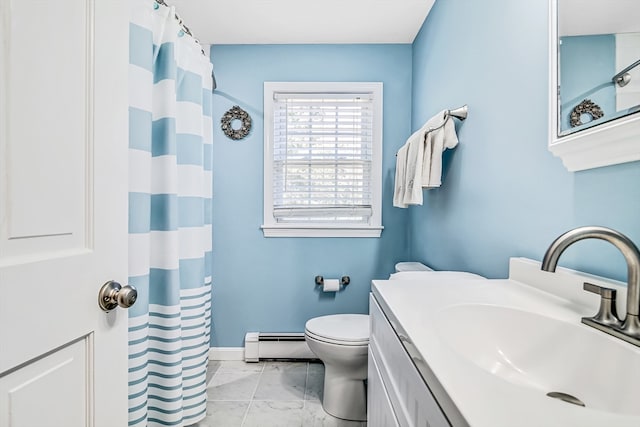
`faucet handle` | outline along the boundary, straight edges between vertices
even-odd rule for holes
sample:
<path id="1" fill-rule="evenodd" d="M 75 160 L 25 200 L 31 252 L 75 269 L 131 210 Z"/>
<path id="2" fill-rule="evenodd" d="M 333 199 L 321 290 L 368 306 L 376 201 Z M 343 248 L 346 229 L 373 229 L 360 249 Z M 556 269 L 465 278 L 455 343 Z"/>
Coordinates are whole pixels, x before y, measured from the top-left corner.
<path id="1" fill-rule="evenodd" d="M 616 290 L 614 289 L 603 287 L 593 284 L 584 281 L 583 286 L 583 290 L 593 293 L 598 294 L 602 296 L 602 298 L 611 299 L 616 299 Z"/>
<path id="2" fill-rule="evenodd" d="M 617 315 L 616 302 L 616 290 L 614 289 L 603 287 L 586 282 L 583 282 L 583 289 L 586 291 L 597 294 L 601 296 L 599 311 L 592 319 L 595 321 L 604 325 L 615 326 L 619 326 L 621 322 Z"/>

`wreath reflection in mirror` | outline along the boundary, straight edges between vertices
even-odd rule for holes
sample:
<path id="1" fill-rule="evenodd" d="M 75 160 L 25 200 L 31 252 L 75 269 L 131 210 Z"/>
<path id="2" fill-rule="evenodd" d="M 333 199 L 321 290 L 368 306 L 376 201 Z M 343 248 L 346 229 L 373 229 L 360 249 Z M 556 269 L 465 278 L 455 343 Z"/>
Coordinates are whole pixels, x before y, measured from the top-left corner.
<path id="1" fill-rule="evenodd" d="M 221 127 L 226 136 L 234 140 L 240 140 L 247 136 L 250 132 L 252 123 L 251 118 L 247 112 L 238 106 L 234 106 L 226 112 L 225 112 L 221 119 Z M 240 121 L 242 125 L 238 128 L 234 128 L 232 124 L 236 120 Z"/>
<path id="2" fill-rule="evenodd" d="M 581 117 L 583 114 L 587 114 L 591 116 L 592 120 L 596 120 L 604 116 L 604 114 L 600 106 L 594 103 L 589 99 L 585 99 L 573 109 L 570 115 L 570 123 L 571 127 L 574 127 L 582 125 Z"/>

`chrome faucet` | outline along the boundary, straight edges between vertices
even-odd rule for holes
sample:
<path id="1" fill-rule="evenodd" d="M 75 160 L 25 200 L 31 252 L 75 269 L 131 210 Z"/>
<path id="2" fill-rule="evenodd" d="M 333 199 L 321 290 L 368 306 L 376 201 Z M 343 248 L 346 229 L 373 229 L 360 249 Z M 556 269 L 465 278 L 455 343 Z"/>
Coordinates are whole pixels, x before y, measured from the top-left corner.
<path id="1" fill-rule="evenodd" d="M 543 259 L 541 269 L 550 272 L 555 272 L 559 258 L 566 248 L 578 241 L 585 239 L 600 239 L 611 243 L 620 250 L 626 260 L 628 272 L 627 286 L 626 316 L 623 322 L 618 318 L 615 311 L 615 290 L 596 286 L 588 283 L 584 283 L 584 289 L 601 295 L 601 303 L 599 312 L 596 316 L 583 318 L 581 322 L 640 347 L 640 252 L 634 243 L 626 236 L 609 228 L 593 226 L 586 226 L 571 230 L 558 237 L 548 248 Z"/>

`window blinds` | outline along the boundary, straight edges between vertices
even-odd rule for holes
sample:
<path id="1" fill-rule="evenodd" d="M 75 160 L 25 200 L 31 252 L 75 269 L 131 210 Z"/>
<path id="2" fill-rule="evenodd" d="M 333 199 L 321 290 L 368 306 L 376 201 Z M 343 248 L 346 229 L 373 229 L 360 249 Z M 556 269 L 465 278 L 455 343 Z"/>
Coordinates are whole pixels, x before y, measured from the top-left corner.
<path id="1" fill-rule="evenodd" d="M 278 223 L 334 223 L 367 224 L 372 214 L 372 162 L 373 140 L 373 96 L 369 93 L 274 93 L 273 196 L 274 217 Z"/>

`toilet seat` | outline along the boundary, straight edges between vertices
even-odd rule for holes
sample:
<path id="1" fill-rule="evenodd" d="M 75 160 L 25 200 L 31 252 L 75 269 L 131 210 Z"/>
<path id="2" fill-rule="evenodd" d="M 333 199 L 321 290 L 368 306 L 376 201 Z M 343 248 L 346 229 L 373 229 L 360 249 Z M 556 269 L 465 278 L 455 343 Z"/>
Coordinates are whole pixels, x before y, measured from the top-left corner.
<path id="1" fill-rule="evenodd" d="M 309 337 L 316 340 L 338 345 L 353 346 L 364 346 L 368 345 L 369 339 L 369 316 L 360 314 L 340 314 L 317 317 L 309 320 L 305 326 L 305 334 Z"/>

